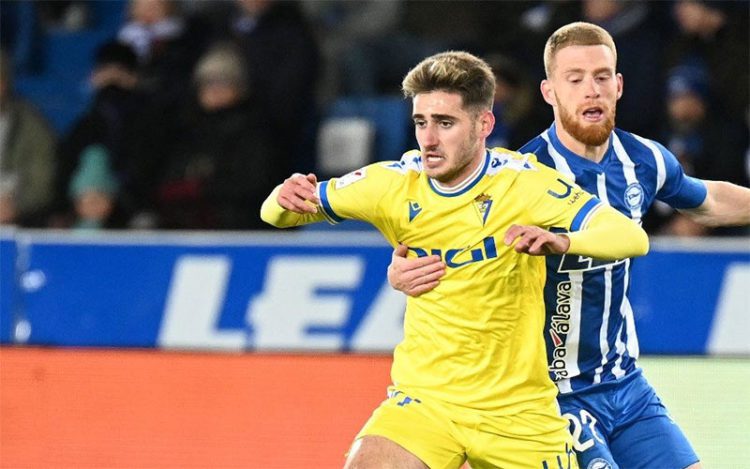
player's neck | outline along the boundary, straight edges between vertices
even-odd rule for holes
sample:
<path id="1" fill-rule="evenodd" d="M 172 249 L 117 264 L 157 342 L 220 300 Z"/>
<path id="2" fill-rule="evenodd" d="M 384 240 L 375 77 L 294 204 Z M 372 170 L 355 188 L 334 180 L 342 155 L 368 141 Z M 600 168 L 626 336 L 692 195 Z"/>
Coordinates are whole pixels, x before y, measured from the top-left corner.
<path id="1" fill-rule="evenodd" d="M 601 145 L 595 146 L 586 144 L 578 140 L 565 130 L 561 124 L 557 123 L 556 128 L 556 134 L 561 143 L 569 150 L 577 155 L 594 162 L 599 163 L 603 158 L 609 147 L 610 138 L 609 138 Z"/>

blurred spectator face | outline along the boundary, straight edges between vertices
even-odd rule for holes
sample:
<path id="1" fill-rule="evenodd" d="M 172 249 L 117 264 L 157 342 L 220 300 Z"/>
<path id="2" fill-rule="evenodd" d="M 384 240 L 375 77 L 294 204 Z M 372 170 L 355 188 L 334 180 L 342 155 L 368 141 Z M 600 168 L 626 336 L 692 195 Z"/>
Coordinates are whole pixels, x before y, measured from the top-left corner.
<path id="1" fill-rule="evenodd" d="M 613 52 L 603 44 L 593 46 L 569 46 L 559 50 L 552 59 L 551 76 L 542 82 L 542 90 L 545 101 L 552 106 L 564 130 L 580 142 L 590 146 L 600 146 L 607 141 L 614 126 L 616 103 L 622 93 L 623 84 L 621 75 L 615 72 L 615 58 Z"/>
<path id="2" fill-rule="evenodd" d="M 243 94 L 241 88 L 235 84 L 231 82 L 223 80 L 209 80 L 199 84 L 199 101 L 202 108 L 209 112 L 216 111 L 230 107 L 238 103 Z"/>
<path id="3" fill-rule="evenodd" d="M 693 0 L 682 0 L 674 3 L 674 14 L 678 24 L 684 33 L 702 36 L 707 36 L 711 35 L 721 28 L 726 18 L 722 12 L 702 2 Z"/>
<path id="4" fill-rule="evenodd" d="M 243 11 L 247 14 L 254 17 L 259 15 L 263 13 L 273 2 L 273 0 L 237 0 L 237 2 Z"/>
<path id="5" fill-rule="evenodd" d="M 76 211 L 79 217 L 84 220 L 99 221 L 103 221 L 107 219 L 113 210 L 113 204 L 112 195 L 94 190 L 83 192 L 75 201 L 75 205 Z"/>
<path id="6" fill-rule="evenodd" d="M 131 0 L 130 9 L 131 18 L 138 23 L 147 24 L 154 24 L 171 16 L 173 9 L 172 0 Z"/>
<path id="7" fill-rule="evenodd" d="M 585 0 L 583 3 L 583 16 L 589 21 L 596 23 L 605 21 L 611 18 L 617 14 L 622 10 L 623 6 L 622 0 Z"/>
<path id="8" fill-rule="evenodd" d="M 668 105 L 668 111 L 670 119 L 673 123 L 685 127 L 692 127 L 703 121 L 706 115 L 706 106 L 703 100 L 698 96 L 692 93 L 683 93 L 669 98 Z"/>

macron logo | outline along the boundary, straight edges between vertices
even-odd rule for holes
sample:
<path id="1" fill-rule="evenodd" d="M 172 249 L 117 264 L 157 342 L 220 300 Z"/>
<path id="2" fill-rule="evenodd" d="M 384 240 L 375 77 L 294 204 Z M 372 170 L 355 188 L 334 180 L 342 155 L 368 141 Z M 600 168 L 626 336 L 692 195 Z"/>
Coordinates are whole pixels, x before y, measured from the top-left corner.
<path id="1" fill-rule="evenodd" d="M 422 210 L 422 209 L 418 202 L 414 202 L 410 201 L 409 204 L 409 222 L 411 222 Z"/>

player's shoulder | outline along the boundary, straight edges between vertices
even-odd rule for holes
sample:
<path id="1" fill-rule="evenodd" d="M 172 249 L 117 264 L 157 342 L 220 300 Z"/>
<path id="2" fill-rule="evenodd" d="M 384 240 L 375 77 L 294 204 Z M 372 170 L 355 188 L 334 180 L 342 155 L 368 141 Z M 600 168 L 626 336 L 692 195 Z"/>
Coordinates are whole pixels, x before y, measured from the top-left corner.
<path id="1" fill-rule="evenodd" d="M 648 138 L 617 128 L 614 131 L 614 137 L 616 142 L 627 155 L 633 160 L 645 160 L 652 161 L 654 157 L 663 158 L 671 153 L 660 143 L 652 139 Z"/>
<path id="2" fill-rule="evenodd" d="M 513 171 L 517 172 L 532 171 L 538 171 L 540 166 L 534 153 L 523 153 L 511 150 L 501 147 L 495 147 L 489 150 L 489 163 L 487 171 L 488 175 L 496 174 L 502 171 Z"/>
<path id="3" fill-rule="evenodd" d="M 382 161 L 373 163 L 332 179 L 334 189 L 338 190 L 345 188 L 361 181 L 367 184 L 357 184 L 358 188 L 364 185 L 371 185 L 383 189 L 393 184 L 400 184 L 406 179 L 412 179 L 421 172 L 421 157 L 418 151 L 414 150 L 405 153 L 399 161 Z"/>
<path id="4" fill-rule="evenodd" d="M 372 166 L 379 168 L 375 171 L 381 171 L 391 176 L 389 177 L 399 177 L 395 175 L 400 175 L 401 177 L 419 175 L 423 170 L 421 152 L 418 150 L 410 150 L 405 152 L 399 160 L 395 161 L 387 161 L 376 163 Z"/>

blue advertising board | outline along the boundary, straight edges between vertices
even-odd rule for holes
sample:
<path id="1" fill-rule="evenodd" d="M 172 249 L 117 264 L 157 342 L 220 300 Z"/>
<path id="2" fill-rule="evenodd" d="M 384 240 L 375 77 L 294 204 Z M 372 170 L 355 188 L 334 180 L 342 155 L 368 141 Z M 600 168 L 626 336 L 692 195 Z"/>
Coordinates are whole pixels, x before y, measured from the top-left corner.
<path id="1" fill-rule="evenodd" d="M 44 231 L 16 231 L 0 235 L 0 338 L 1 342 L 59 346 L 136 347 L 223 350 L 390 351 L 401 338 L 405 297 L 388 286 L 385 276 L 392 249 L 375 232 L 300 232 L 224 234 L 208 233 L 175 234 L 123 232 L 96 236 Z M 750 353 L 739 328 L 749 315 L 750 242 L 746 239 L 710 240 L 688 242 L 677 240 L 653 240 L 651 254 L 634 262 L 631 293 L 642 353 L 696 354 L 715 353 Z"/>

